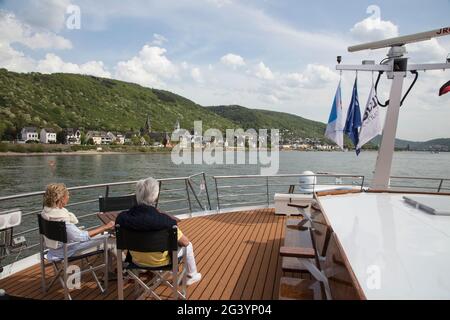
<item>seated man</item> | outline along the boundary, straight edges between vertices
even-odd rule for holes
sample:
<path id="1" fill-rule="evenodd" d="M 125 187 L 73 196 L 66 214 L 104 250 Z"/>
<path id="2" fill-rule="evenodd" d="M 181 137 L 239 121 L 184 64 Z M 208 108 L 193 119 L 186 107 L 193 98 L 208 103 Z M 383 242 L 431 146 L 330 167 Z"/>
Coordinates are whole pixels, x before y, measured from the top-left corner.
<path id="1" fill-rule="evenodd" d="M 44 207 L 41 215 L 43 219 L 50 221 L 64 221 L 66 224 L 68 247 L 68 257 L 87 249 L 93 248 L 103 243 L 103 236 L 94 237 L 114 228 L 115 224 L 111 222 L 106 225 L 87 231 L 80 230 L 76 225 L 79 221 L 74 214 L 68 211 L 65 207 L 69 201 L 69 192 L 64 184 L 49 184 L 44 195 L 43 203 Z M 64 258 L 64 252 L 61 244 L 56 241 L 44 237 L 45 244 L 49 251 L 47 255 L 47 260 L 59 260 Z M 72 245 L 69 243 L 80 242 Z"/>
<path id="2" fill-rule="evenodd" d="M 176 225 L 176 221 L 168 215 L 159 212 L 153 205 L 158 197 L 159 191 L 159 185 L 158 181 L 151 177 L 147 179 L 139 181 L 136 186 L 136 195 L 137 205 L 129 210 L 120 213 L 115 222 L 124 228 L 137 231 L 156 231 L 171 227 Z M 133 262 L 137 265 L 147 267 L 160 267 L 170 264 L 170 259 L 168 251 L 145 253 L 130 251 Z M 187 254 L 186 258 L 187 268 L 187 277 L 188 275 L 187 286 L 201 280 L 201 274 L 197 272 L 196 264 L 193 251 L 193 247 L 187 237 L 183 235 L 180 229 L 178 229 L 178 244 L 186 248 Z M 179 256 L 183 253 L 180 249 Z"/>

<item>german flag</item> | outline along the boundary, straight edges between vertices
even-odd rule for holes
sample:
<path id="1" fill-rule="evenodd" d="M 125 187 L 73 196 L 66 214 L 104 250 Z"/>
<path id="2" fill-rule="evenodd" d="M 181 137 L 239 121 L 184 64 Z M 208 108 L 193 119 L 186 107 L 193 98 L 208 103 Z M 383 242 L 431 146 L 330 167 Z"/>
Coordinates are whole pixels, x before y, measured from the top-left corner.
<path id="1" fill-rule="evenodd" d="M 449 81 L 441 87 L 439 92 L 439 96 L 441 96 L 449 92 L 450 92 L 450 81 Z"/>

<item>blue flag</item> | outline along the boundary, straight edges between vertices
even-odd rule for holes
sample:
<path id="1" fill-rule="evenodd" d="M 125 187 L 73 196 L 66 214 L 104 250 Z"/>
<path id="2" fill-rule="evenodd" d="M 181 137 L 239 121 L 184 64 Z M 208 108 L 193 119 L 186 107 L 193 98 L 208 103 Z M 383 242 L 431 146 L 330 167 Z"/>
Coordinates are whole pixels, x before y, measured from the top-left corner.
<path id="1" fill-rule="evenodd" d="M 357 148 L 359 141 L 359 130 L 362 124 L 361 119 L 360 107 L 358 98 L 357 83 L 357 78 L 355 78 L 355 81 L 351 100 L 350 105 L 348 109 L 346 121 L 344 129 L 344 133 L 348 136 L 353 143 L 356 149 L 356 153 L 358 156 L 361 150 Z"/>

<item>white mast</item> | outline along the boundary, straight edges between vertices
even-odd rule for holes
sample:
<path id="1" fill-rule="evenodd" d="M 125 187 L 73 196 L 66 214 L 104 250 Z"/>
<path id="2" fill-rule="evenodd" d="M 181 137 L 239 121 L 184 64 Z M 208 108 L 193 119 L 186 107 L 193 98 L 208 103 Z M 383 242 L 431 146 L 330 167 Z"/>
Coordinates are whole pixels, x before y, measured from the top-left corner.
<path id="1" fill-rule="evenodd" d="M 373 179 L 371 189 L 387 189 L 389 186 L 390 173 L 395 145 L 395 140 L 402 97 L 404 79 L 409 71 L 445 70 L 450 68 L 450 63 L 448 60 L 444 63 L 430 64 L 420 64 L 408 65 L 408 58 L 404 57 L 406 53 L 405 44 L 429 40 L 436 37 L 450 35 L 450 27 L 401 37 L 400 37 L 349 47 L 348 52 L 354 52 L 364 50 L 372 50 L 390 47 L 387 60 L 384 64 L 378 65 L 337 65 L 336 70 L 359 71 L 367 71 L 371 72 L 378 71 L 387 72 L 387 78 L 392 80 L 389 103 L 383 132 L 381 145 L 379 150 Z"/>

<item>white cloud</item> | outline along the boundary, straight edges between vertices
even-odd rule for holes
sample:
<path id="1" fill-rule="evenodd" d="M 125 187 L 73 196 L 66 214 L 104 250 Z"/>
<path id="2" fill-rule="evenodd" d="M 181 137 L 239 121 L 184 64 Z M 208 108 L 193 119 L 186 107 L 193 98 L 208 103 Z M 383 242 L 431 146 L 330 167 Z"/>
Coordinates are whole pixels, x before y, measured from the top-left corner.
<path id="1" fill-rule="evenodd" d="M 230 53 L 221 57 L 220 61 L 225 65 L 229 66 L 235 69 L 235 68 L 239 67 L 244 66 L 246 65 L 245 61 L 241 56 L 234 54 Z"/>
<path id="2" fill-rule="evenodd" d="M 103 62 L 99 61 L 90 61 L 86 63 L 80 65 L 72 63 L 65 62 L 59 57 L 54 54 L 50 53 L 45 56 L 45 59 L 39 61 L 35 69 L 36 71 L 44 73 L 55 73 L 59 72 L 83 74 L 92 75 L 100 77 L 111 77 L 111 74 L 107 71 L 105 69 Z"/>
<path id="3" fill-rule="evenodd" d="M 390 21 L 386 21 L 382 20 L 380 16 L 371 16 L 355 24 L 351 30 L 351 34 L 357 39 L 361 41 L 374 41 L 398 36 L 398 26 Z"/>
<path id="4" fill-rule="evenodd" d="M 115 77 L 119 79 L 138 83 L 145 86 L 158 86 L 164 84 L 164 80 L 176 78 L 178 74 L 178 69 L 165 55 L 167 49 L 145 45 L 136 56 L 126 61 L 121 61 L 117 64 L 116 69 Z"/>
<path id="5" fill-rule="evenodd" d="M 28 25 L 23 23 L 17 19 L 15 15 L 4 11 L 0 11 L 0 42 L 9 44 L 18 43 L 22 44 L 32 49 L 52 48 L 57 49 L 69 49 L 73 47 L 69 40 L 55 34 L 51 32 L 45 31 L 38 32 Z"/>
<path id="6" fill-rule="evenodd" d="M 336 73 L 328 67 L 323 65 L 315 64 L 308 64 L 304 72 L 302 73 L 290 73 L 283 76 L 284 84 L 288 87 L 297 87 L 310 89 L 314 89 L 321 88 L 325 87 L 331 83 L 338 81 L 339 77 Z"/>
<path id="7" fill-rule="evenodd" d="M 165 37 L 159 34 L 154 33 L 153 36 L 152 46 L 153 45 L 158 46 L 162 46 L 164 43 L 168 41 Z"/>
<path id="8" fill-rule="evenodd" d="M 195 67 L 191 69 L 191 75 L 192 79 L 198 83 L 203 83 L 203 77 L 201 72 L 199 68 L 197 67 Z"/>
<path id="9" fill-rule="evenodd" d="M 447 49 L 440 44 L 437 39 L 433 39 L 426 41 L 407 45 L 407 50 L 410 54 L 411 60 L 415 62 L 425 63 L 426 62 L 444 62 L 446 57 L 448 53 Z"/>
<path id="10" fill-rule="evenodd" d="M 54 33 L 43 30 L 36 31 L 33 27 L 20 21 L 14 14 L 0 10 L 0 66 L 12 71 L 23 72 L 37 71 L 39 62 L 25 55 L 25 54 L 12 46 L 15 44 L 20 44 L 32 49 L 68 49 L 72 48 L 71 42 L 63 37 L 59 36 Z M 47 55 L 46 59 L 50 59 L 56 55 Z M 46 65 L 45 60 L 42 60 L 43 65 Z"/>
<path id="11" fill-rule="evenodd" d="M 257 65 L 256 69 L 256 73 L 255 74 L 258 78 L 266 80 L 271 80 L 275 77 L 274 76 L 271 70 L 268 67 L 267 68 L 263 62 L 261 62 Z"/>
<path id="12" fill-rule="evenodd" d="M 23 41 L 23 44 L 27 45 L 30 49 L 48 48 L 63 49 L 71 49 L 72 45 L 70 41 L 60 36 L 48 33 L 35 33 Z"/>
<path id="13" fill-rule="evenodd" d="M 9 70 L 19 72 L 27 72 L 33 69 L 34 65 L 34 61 L 30 58 L 25 56 L 22 52 L 13 49 L 9 44 L 0 42 L 0 66 Z"/>

